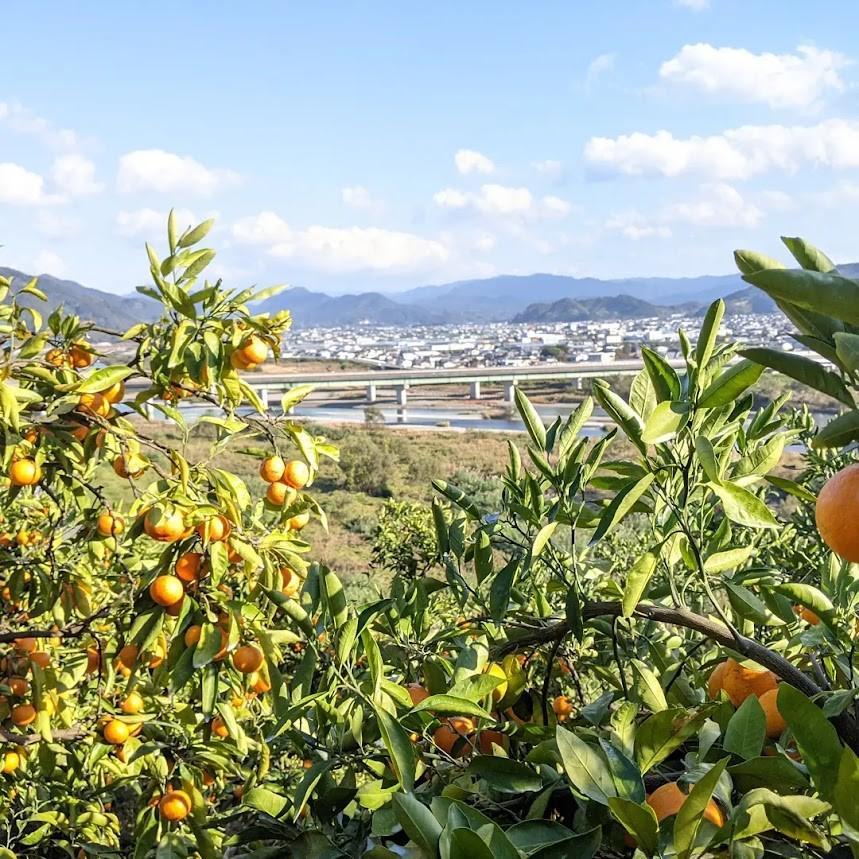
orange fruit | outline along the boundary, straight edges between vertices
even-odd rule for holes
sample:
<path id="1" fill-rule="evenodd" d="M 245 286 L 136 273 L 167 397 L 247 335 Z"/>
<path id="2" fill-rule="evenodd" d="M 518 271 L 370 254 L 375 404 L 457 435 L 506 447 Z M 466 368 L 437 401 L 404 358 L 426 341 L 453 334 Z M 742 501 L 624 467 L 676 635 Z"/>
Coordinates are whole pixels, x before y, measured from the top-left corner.
<path id="1" fill-rule="evenodd" d="M 141 476 L 145 471 L 148 464 L 144 458 L 135 452 L 117 456 L 113 461 L 112 466 L 115 473 L 120 477 L 124 479 L 130 478 L 135 479 Z"/>
<path id="2" fill-rule="evenodd" d="M 707 691 L 709 699 L 714 700 L 718 698 L 719 693 L 724 687 L 724 677 L 727 666 L 727 662 L 723 661 L 714 668 L 709 677 L 707 683 Z"/>
<path id="3" fill-rule="evenodd" d="M 406 686 L 413 707 L 430 697 L 430 694 L 426 688 L 419 683 L 411 683 Z"/>
<path id="4" fill-rule="evenodd" d="M 32 652 L 30 656 L 31 661 L 42 668 L 47 668 L 51 662 L 50 654 L 45 651 L 41 651 L 37 650 Z"/>
<path id="5" fill-rule="evenodd" d="M 218 515 L 201 522 L 197 527 L 197 532 L 202 540 L 212 542 L 222 542 L 228 538 L 232 530 L 232 524 L 224 515 Z"/>
<path id="6" fill-rule="evenodd" d="M 171 617 L 178 617 L 181 613 L 184 602 L 184 596 L 177 601 L 165 607 L 165 614 Z"/>
<path id="7" fill-rule="evenodd" d="M 778 688 L 774 688 L 763 693 L 759 698 L 759 702 L 764 711 L 766 719 L 766 734 L 768 738 L 773 739 L 780 737 L 788 725 L 779 711 L 777 705 Z"/>
<path id="8" fill-rule="evenodd" d="M 115 383 L 108 388 L 102 391 L 101 394 L 109 403 L 114 404 L 118 403 L 123 399 L 125 392 L 125 384 L 122 380 Z"/>
<path id="9" fill-rule="evenodd" d="M 97 522 L 97 527 L 98 533 L 105 537 L 110 536 L 115 536 L 121 534 L 125 528 L 125 523 L 123 518 L 107 511 L 100 513 Z"/>
<path id="10" fill-rule="evenodd" d="M 80 341 L 71 346 L 69 350 L 69 357 L 73 367 L 80 369 L 88 367 L 94 362 L 95 356 L 90 350 L 87 343 Z"/>
<path id="11" fill-rule="evenodd" d="M 509 743 L 508 737 L 502 732 L 495 730 L 481 730 L 477 736 L 477 745 L 481 754 L 488 755 L 493 755 L 495 752 L 493 746 L 498 746 L 505 749 L 508 747 Z"/>
<path id="12" fill-rule="evenodd" d="M 264 459 L 261 463 L 259 471 L 260 476 L 266 483 L 273 483 L 280 480 L 283 476 L 285 468 L 284 460 L 279 456 L 275 455 Z"/>
<path id="13" fill-rule="evenodd" d="M 298 596 L 302 585 L 302 581 L 295 571 L 288 567 L 283 567 L 280 571 L 282 578 L 282 592 L 287 596 L 293 599 Z"/>
<path id="14" fill-rule="evenodd" d="M 170 606 L 183 599 L 184 595 L 184 588 L 181 581 L 176 577 L 172 575 L 161 575 L 154 579 L 149 588 L 149 593 L 154 602 L 162 606 Z"/>
<path id="15" fill-rule="evenodd" d="M 297 530 L 303 529 L 310 521 L 310 515 L 309 511 L 305 511 L 290 518 L 287 522 L 288 529 Z"/>
<path id="16" fill-rule="evenodd" d="M 174 542 L 182 538 L 185 531 L 184 519 L 181 512 L 173 508 L 164 508 L 157 506 L 147 511 L 144 521 L 144 531 L 151 538 L 161 542 Z"/>
<path id="17" fill-rule="evenodd" d="M 818 495 L 815 511 L 816 524 L 821 537 L 826 545 L 845 560 L 852 562 L 859 562 L 859 530 L 854 526 L 859 512 L 859 463 L 854 463 L 839 471 L 825 483 Z"/>
<path id="18" fill-rule="evenodd" d="M 810 625 L 815 626 L 820 623 L 820 617 L 812 610 L 804 606 L 796 604 L 793 609 L 795 614 Z"/>
<path id="19" fill-rule="evenodd" d="M 254 368 L 256 365 L 254 362 L 248 361 L 240 350 L 237 350 L 232 353 L 230 358 L 232 367 L 236 369 L 241 369 L 245 370 Z"/>
<path id="20" fill-rule="evenodd" d="M 212 721 L 211 726 L 213 736 L 214 735 L 221 738 L 225 738 L 229 736 L 229 731 L 221 716 L 216 716 Z"/>
<path id="21" fill-rule="evenodd" d="M 688 795 L 684 793 L 676 782 L 671 782 L 661 786 L 648 795 L 646 799 L 647 804 L 653 809 L 659 822 L 665 818 L 676 814 L 684 804 Z M 711 799 L 704 812 L 703 817 L 719 828 L 724 825 L 725 817 L 718 805 Z"/>
<path id="22" fill-rule="evenodd" d="M 135 666 L 139 654 L 139 650 L 137 646 L 133 644 L 126 644 L 119 652 L 117 659 L 117 664 L 129 671 Z"/>
<path id="23" fill-rule="evenodd" d="M 121 702 L 121 708 L 122 712 L 128 715 L 134 715 L 140 713 L 144 708 L 144 702 L 142 697 L 137 691 L 133 691 Z"/>
<path id="24" fill-rule="evenodd" d="M 252 335 L 244 340 L 237 351 L 240 355 L 242 360 L 249 364 L 258 364 L 264 362 L 269 352 L 269 346 L 260 338 L 255 335 Z"/>
<path id="25" fill-rule="evenodd" d="M 201 779 L 202 785 L 207 787 L 212 785 L 215 780 L 214 774 L 207 770 L 202 772 L 202 777 Z"/>
<path id="26" fill-rule="evenodd" d="M 17 676 L 9 678 L 8 683 L 12 695 L 18 697 L 23 697 L 29 693 L 30 685 L 26 678 Z"/>
<path id="27" fill-rule="evenodd" d="M 192 807 L 192 802 L 190 797 L 185 791 L 179 790 L 170 790 L 163 795 L 158 804 L 159 815 L 165 820 L 172 822 L 180 821 L 186 818 L 190 812 Z"/>
<path id="28" fill-rule="evenodd" d="M 283 475 L 283 482 L 294 489 L 298 490 L 305 487 L 310 477 L 310 471 L 308 466 L 302 460 L 290 460 L 285 465 L 285 469 Z"/>
<path id="29" fill-rule="evenodd" d="M 552 707 L 555 714 L 559 721 L 564 721 L 568 719 L 575 709 L 573 703 L 566 695 L 558 695 L 553 701 Z"/>
<path id="30" fill-rule="evenodd" d="M 110 416 L 112 409 L 111 403 L 100 393 L 85 393 L 80 395 L 77 410 L 78 412 L 96 417 L 106 418 Z"/>
<path id="31" fill-rule="evenodd" d="M 12 708 L 10 715 L 13 724 L 20 727 L 26 726 L 32 723 L 36 717 L 36 709 L 30 704 L 21 704 Z"/>
<path id="32" fill-rule="evenodd" d="M 66 357 L 60 348 L 52 348 L 44 356 L 46 362 L 55 367 L 60 367 L 65 363 Z"/>
<path id="33" fill-rule="evenodd" d="M 182 581 L 189 584 L 198 581 L 200 577 L 200 573 L 204 557 L 202 554 L 194 552 L 187 552 L 180 556 L 177 560 L 174 566 L 174 571 L 177 577 Z"/>
<path id="34" fill-rule="evenodd" d="M 20 767 L 20 756 L 17 752 L 11 751 L 3 753 L 2 762 L 2 767 L 0 767 L 0 771 L 4 774 L 11 774 Z"/>
<path id="35" fill-rule="evenodd" d="M 87 664 L 86 673 L 91 674 L 95 673 L 99 670 L 101 663 L 100 653 L 97 647 L 91 647 L 93 646 L 87 648 Z"/>
<path id="36" fill-rule="evenodd" d="M 739 706 L 750 695 L 760 696 L 771 689 L 775 689 L 778 681 L 776 675 L 765 669 L 745 667 L 730 657 L 726 662 L 726 666 L 723 677 L 723 688 L 735 707 Z"/>
<path id="37" fill-rule="evenodd" d="M 266 493 L 266 499 L 273 505 L 279 507 L 290 504 L 294 501 L 296 495 L 295 491 L 285 483 L 281 481 L 276 481 L 269 484 Z"/>
<path id="38" fill-rule="evenodd" d="M 130 735 L 130 729 L 125 723 L 116 719 L 112 719 L 105 724 L 102 732 L 105 742 L 115 745 L 120 745 L 124 743 Z"/>
<path id="39" fill-rule="evenodd" d="M 195 646 L 199 641 L 201 636 L 202 628 L 200 625 L 190 625 L 184 635 L 184 642 L 187 647 Z"/>
<path id="40" fill-rule="evenodd" d="M 449 755 L 455 757 L 465 757 L 471 754 L 472 748 L 466 738 L 474 731 L 475 727 L 473 720 L 467 717 L 451 717 L 433 732 L 433 740 L 436 746 Z"/>
<path id="41" fill-rule="evenodd" d="M 268 692 L 271 690 L 272 686 L 269 680 L 262 673 L 257 675 L 252 675 L 249 679 L 251 681 L 251 687 L 256 694 L 263 694 Z"/>
<path id="42" fill-rule="evenodd" d="M 13 461 L 10 466 L 8 474 L 10 481 L 13 486 L 31 486 L 36 484 L 41 480 L 42 474 L 41 467 L 32 458 L 23 458 Z"/>
<path id="43" fill-rule="evenodd" d="M 263 663 L 264 659 L 262 652 L 255 645 L 245 645 L 238 648 L 233 655 L 233 664 L 238 671 L 245 674 L 249 674 L 259 670 Z"/>
<path id="44" fill-rule="evenodd" d="M 37 642 L 35 638 L 27 637 L 22 638 L 17 638 L 13 641 L 15 648 L 23 652 L 28 653 L 33 652 L 37 646 Z"/>

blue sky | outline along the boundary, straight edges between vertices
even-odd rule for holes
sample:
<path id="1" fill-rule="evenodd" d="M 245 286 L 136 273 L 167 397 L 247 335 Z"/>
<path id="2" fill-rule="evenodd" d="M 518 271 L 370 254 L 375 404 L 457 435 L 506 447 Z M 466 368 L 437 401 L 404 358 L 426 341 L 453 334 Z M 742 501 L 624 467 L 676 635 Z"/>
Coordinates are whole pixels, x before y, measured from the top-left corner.
<path id="1" fill-rule="evenodd" d="M 172 205 L 186 221 L 216 214 L 217 273 L 236 284 L 287 282 L 327 291 L 388 290 L 493 274 L 544 271 L 583 276 L 688 275 L 731 271 L 731 249 L 748 245 L 777 255 L 779 234 L 805 234 L 839 260 L 859 260 L 855 226 L 859 205 L 859 121 L 855 35 L 859 28 L 858 4 L 833 0 L 813 15 L 805 3 L 726 0 L 617 0 L 613 2 L 368 3 L 43 3 L 37 15 L 24 3 L 4 9 L 0 90 L 0 263 L 68 277 L 119 293 L 146 279 L 144 239 L 163 247 L 163 224 Z"/>

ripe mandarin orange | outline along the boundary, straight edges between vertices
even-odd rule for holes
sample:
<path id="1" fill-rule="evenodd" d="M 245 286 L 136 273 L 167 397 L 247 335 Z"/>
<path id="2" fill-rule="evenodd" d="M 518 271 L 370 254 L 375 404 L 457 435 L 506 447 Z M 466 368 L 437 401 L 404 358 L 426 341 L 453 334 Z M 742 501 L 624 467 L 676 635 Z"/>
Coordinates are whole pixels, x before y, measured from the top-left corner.
<path id="1" fill-rule="evenodd" d="M 249 674 L 259 670 L 263 663 L 263 654 L 255 645 L 245 645 L 238 648 L 233 655 L 233 664 L 238 671 L 245 674 Z"/>
<path id="2" fill-rule="evenodd" d="M 468 735 L 473 734 L 475 727 L 473 720 L 467 717 L 451 717 L 433 732 L 433 742 L 444 752 L 454 757 L 467 757 L 473 750 L 467 739 Z"/>
<path id="3" fill-rule="evenodd" d="M 130 735 L 130 729 L 125 723 L 116 719 L 112 719 L 105 724 L 102 732 L 105 742 L 115 745 L 120 745 L 124 743 Z"/>
<path id="4" fill-rule="evenodd" d="M 20 704 L 11 709 L 10 717 L 14 725 L 21 727 L 31 724 L 36 719 L 36 709 L 30 704 Z"/>
<path id="5" fill-rule="evenodd" d="M 287 485 L 297 490 L 304 488 L 310 477 L 310 471 L 308 466 L 302 460 L 290 460 L 285 465 L 283 480 Z"/>
<path id="6" fill-rule="evenodd" d="M 166 821 L 175 822 L 185 819 L 191 811 L 192 803 L 190 796 L 184 791 L 180 790 L 170 790 L 163 795 L 158 804 L 159 815 Z"/>
<path id="7" fill-rule="evenodd" d="M 261 478 L 268 483 L 272 483 L 280 480 L 283 476 L 285 468 L 284 460 L 279 456 L 275 455 L 264 459 L 261 463 L 259 471 Z"/>
<path id="8" fill-rule="evenodd" d="M 125 523 L 123 518 L 108 511 L 100 513 L 97 522 L 97 531 L 103 536 L 114 536 L 122 534 L 125 528 Z"/>
<path id="9" fill-rule="evenodd" d="M 646 801 L 656 814 L 657 821 L 661 821 L 665 818 L 676 814 L 684 804 L 688 795 L 684 793 L 676 782 L 670 782 L 659 787 L 646 797 Z M 710 800 L 704 812 L 704 818 L 719 828 L 725 823 L 725 816 L 715 801 Z"/>
<path id="10" fill-rule="evenodd" d="M 149 593 L 154 602 L 162 606 L 169 606 L 174 604 L 184 598 L 184 589 L 181 581 L 176 576 L 170 575 L 161 575 L 154 579 L 149 588 Z"/>
<path id="11" fill-rule="evenodd" d="M 13 486 L 31 486 L 36 484 L 41 480 L 42 474 L 41 467 L 32 458 L 23 458 L 15 460 L 11 463 L 8 474 L 10 481 Z"/>
<path id="12" fill-rule="evenodd" d="M 859 463 L 854 463 L 839 471 L 829 479 L 819 492 L 816 504 L 815 513 L 816 524 L 821 537 L 828 547 L 849 562 L 859 562 L 859 529 L 855 524 L 859 515 Z"/>
<path id="13" fill-rule="evenodd" d="M 766 734 L 768 738 L 773 739 L 780 737 L 788 725 L 777 708 L 778 687 L 767 691 L 759 697 L 759 702 L 764 711 L 766 719 Z"/>
<path id="14" fill-rule="evenodd" d="M 430 697 L 430 693 L 422 684 L 414 682 L 407 685 L 406 688 L 412 703 L 413 707 Z"/>
<path id="15" fill-rule="evenodd" d="M 140 713 L 144 708 L 144 702 L 142 697 L 137 691 L 131 691 L 121 704 L 121 708 L 122 712 L 128 715 L 134 715 Z"/>
<path id="16" fill-rule="evenodd" d="M 708 696 L 711 700 L 715 700 L 724 687 L 724 677 L 727 666 L 727 662 L 723 661 L 714 668 L 709 677 L 707 683 L 707 688 Z"/>
<path id="17" fill-rule="evenodd" d="M 745 667 L 732 658 L 728 658 L 726 662 L 726 666 L 723 677 L 723 688 L 735 707 L 740 705 L 750 695 L 760 696 L 771 689 L 775 689 L 778 681 L 776 675 L 767 669 Z"/>
<path id="18" fill-rule="evenodd" d="M 180 555 L 174 566 L 174 571 L 177 577 L 184 582 L 189 584 L 199 580 L 204 557 L 202 554 L 194 552 L 188 552 Z"/>

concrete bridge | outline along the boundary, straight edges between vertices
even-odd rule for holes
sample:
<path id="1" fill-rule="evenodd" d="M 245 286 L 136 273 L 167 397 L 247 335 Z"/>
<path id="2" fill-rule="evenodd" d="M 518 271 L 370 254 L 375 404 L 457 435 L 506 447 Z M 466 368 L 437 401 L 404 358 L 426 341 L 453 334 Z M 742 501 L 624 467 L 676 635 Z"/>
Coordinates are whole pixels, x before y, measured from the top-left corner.
<path id="1" fill-rule="evenodd" d="M 515 387 L 522 382 L 576 380 L 580 388 L 582 379 L 622 375 L 634 375 L 642 369 L 643 363 L 637 360 L 607 362 L 587 362 L 516 367 L 492 367 L 415 370 L 409 369 L 318 373 L 274 374 L 247 374 L 245 379 L 258 394 L 267 407 L 270 396 L 279 394 L 297 385 L 310 385 L 316 390 L 335 390 L 365 389 L 367 403 L 376 403 L 380 389 L 394 389 L 397 405 L 406 406 L 409 389 L 420 386 L 443 385 L 459 385 L 469 387 L 471 399 L 481 399 L 481 385 L 502 384 L 505 402 L 513 402 Z M 685 368 L 685 361 L 677 359 L 668 362 L 675 368 Z"/>

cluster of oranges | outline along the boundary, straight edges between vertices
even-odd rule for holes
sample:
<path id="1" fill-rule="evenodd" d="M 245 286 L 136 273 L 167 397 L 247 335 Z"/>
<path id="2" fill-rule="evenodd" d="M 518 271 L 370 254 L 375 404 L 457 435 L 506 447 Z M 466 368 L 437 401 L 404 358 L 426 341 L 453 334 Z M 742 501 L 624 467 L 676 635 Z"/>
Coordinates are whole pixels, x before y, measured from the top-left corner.
<path id="1" fill-rule="evenodd" d="M 304 488 L 310 482 L 311 472 L 306 463 L 301 460 L 285 461 L 278 455 L 263 459 L 259 469 L 260 477 L 269 485 L 265 495 L 268 503 L 277 508 L 287 508 L 296 501 L 298 491 Z M 300 530 L 309 522 L 310 514 L 306 511 L 289 518 L 287 525 L 294 530 Z"/>
<path id="2" fill-rule="evenodd" d="M 83 341 L 78 341 L 70 345 L 68 349 L 52 348 L 45 355 L 45 361 L 50 365 L 57 368 L 64 367 L 79 369 L 87 368 L 92 365 L 95 359 L 95 355 L 91 347 Z"/>
<path id="3" fill-rule="evenodd" d="M 779 738 L 786 728 L 786 723 L 777 707 L 778 677 L 771 671 L 757 667 L 746 666 L 732 658 L 728 658 L 715 667 L 708 680 L 707 687 L 709 698 L 716 699 L 723 690 L 734 706 L 739 707 L 749 696 L 756 696 L 764 712 L 766 720 L 766 734 L 769 739 Z"/>

